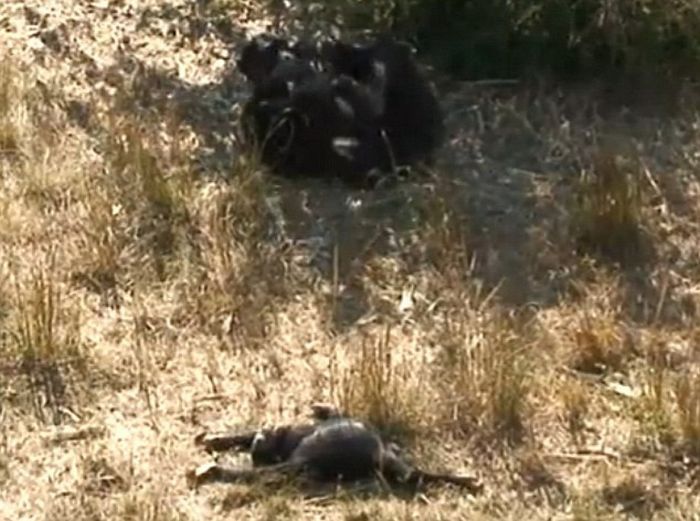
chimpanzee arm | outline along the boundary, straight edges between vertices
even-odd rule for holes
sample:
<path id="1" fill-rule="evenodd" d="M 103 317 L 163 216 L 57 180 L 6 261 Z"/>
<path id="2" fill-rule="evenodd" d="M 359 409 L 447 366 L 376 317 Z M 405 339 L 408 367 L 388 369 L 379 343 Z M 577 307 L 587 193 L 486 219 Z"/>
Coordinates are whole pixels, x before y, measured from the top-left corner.
<path id="1" fill-rule="evenodd" d="M 234 449 L 239 450 L 246 451 L 250 450 L 257 431 L 240 433 L 202 433 L 196 436 L 194 444 L 203 446 L 207 452 L 220 452 Z"/>
<path id="2" fill-rule="evenodd" d="M 186 477 L 189 486 L 193 488 L 209 483 L 245 483 L 260 482 L 268 484 L 276 483 L 280 483 L 301 472 L 303 467 L 296 464 L 287 462 L 275 465 L 264 467 L 241 468 L 218 464 L 213 462 L 201 465 L 195 469 L 187 472 Z"/>

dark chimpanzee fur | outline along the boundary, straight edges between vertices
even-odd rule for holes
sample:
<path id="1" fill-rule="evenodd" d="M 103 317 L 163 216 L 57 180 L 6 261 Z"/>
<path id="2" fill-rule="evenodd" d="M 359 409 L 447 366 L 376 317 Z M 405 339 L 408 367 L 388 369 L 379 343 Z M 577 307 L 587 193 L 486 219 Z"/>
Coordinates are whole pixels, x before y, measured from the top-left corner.
<path id="1" fill-rule="evenodd" d="M 266 82 L 255 88 L 251 102 L 244 111 L 245 124 L 252 126 L 254 139 L 261 148 L 263 161 L 271 166 L 280 168 L 288 175 L 324 175 L 330 172 L 351 183 L 363 184 L 365 174 L 373 168 L 388 167 L 390 163 L 384 140 L 377 125 L 371 102 L 365 99 L 362 92 L 353 88 L 350 79 L 343 78 L 332 80 L 326 73 L 318 72 L 301 80 L 295 79 L 301 74 L 294 68 L 299 64 L 289 63 L 281 78 L 274 69 Z"/>
<path id="2" fill-rule="evenodd" d="M 288 97 L 295 86 L 313 78 L 320 71 L 314 65 L 314 61 L 310 51 L 299 45 L 292 45 L 288 42 L 279 38 L 268 38 L 260 36 L 255 38 L 244 47 L 236 63 L 238 68 L 253 85 L 254 89 L 254 99 L 265 100 L 282 97 Z"/>
<path id="3" fill-rule="evenodd" d="M 257 143 L 262 153 L 262 159 L 274 169 L 288 175 L 336 175 L 352 183 L 365 184 L 370 171 L 389 171 L 396 167 L 427 160 L 442 138 L 442 114 L 435 96 L 413 61 L 409 47 L 385 37 L 365 46 L 329 41 L 317 46 L 304 41 L 293 44 L 279 38 L 257 37 L 245 45 L 237 62 L 239 69 L 253 85 L 253 95 L 244 110 L 243 120 L 246 137 Z"/>
<path id="4" fill-rule="evenodd" d="M 255 38 L 244 46 L 236 62 L 237 67 L 244 76 L 256 86 L 260 84 L 268 78 L 279 61 L 281 52 L 287 49 L 288 45 L 285 41 L 279 38 L 268 38 L 264 36 L 260 36 Z"/>
<path id="5" fill-rule="evenodd" d="M 289 97 L 254 98 L 253 110 L 248 109 L 244 114 L 252 116 L 249 123 L 254 127 L 254 137 L 261 148 L 263 161 L 271 166 L 280 168 L 288 175 L 301 175 L 318 176 L 331 172 L 351 183 L 362 183 L 362 176 L 372 168 L 380 164 L 388 164 L 388 156 L 385 152 L 384 142 L 378 128 L 371 124 L 371 116 L 359 112 L 362 108 L 357 100 L 345 97 L 325 75 L 320 74 L 297 85 L 289 86 Z"/>
<path id="6" fill-rule="evenodd" d="M 378 434 L 362 423 L 330 411 L 326 408 L 315 411 L 317 422 L 313 424 L 281 427 L 240 434 L 204 434 L 197 437 L 196 442 L 210 451 L 240 450 L 249 451 L 253 462 L 252 469 L 234 468 L 216 464 L 209 464 L 189 473 L 189 478 L 195 486 L 210 482 L 250 482 L 275 475 L 300 476 L 319 482 L 354 481 L 379 478 L 389 485 L 397 486 L 406 485 L 415 489 L 422 484 L 443 482 L 460 486 L 472 493 L 480 492 L 481 487 L 474 478 L 432 473 L 420 470 L 410 465 L 402 459 L 394 445 L 384 443 Z"/>
<path id="7" fill-rule="evenodd" d="M 422 159 L 428 159 L 433 150 L 439 145 L 444 133 L 442 110 L 429 84 L 422 76 L 413 59 L 411 49 L 407 44 L 396 41 L 387 36 L 382 36 L 372 43 L 367 45 L 349 44 L 338 41 L 323 46 L 325 58 L 329 61 L 335 73 L 349 75 L 361 83 L 370 84 L 377 80 L 377 70 L 381 71 L 384 108 L 380 124 L 387 133 L 395 160 L 399 164 L 410 164 Z"/>

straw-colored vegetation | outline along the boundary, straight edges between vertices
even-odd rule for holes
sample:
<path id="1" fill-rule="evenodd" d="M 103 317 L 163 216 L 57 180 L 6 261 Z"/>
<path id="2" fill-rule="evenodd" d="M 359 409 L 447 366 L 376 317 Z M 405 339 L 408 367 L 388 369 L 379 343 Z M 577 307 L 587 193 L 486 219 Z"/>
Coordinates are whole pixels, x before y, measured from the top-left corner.
<path id="1" fill-rule="evenodd" d="M 49 520 L 368 519 L 690 519 L 700 511 L 696 491 L 700 458 L 700 376 L 697 355 L 700 272 L 698 253 L 700 146 L 696 93 L 680 87 L 672 103 L 661 91 L 637 95 L 627 104 L 586 82 L 566 86 L 490 85 L 441 81 L 450 135 L 432 175 L 373 192 L 353 192 L 339 184 L 275 179 L 237 149 L 235 122 L 245 87 L 225 59 L 247 30 L 262 27 L 266 12 L 248 2 L 5 0 L 0 11 L 0 518 Z M 184 472 L 207 459 L 192 444 L 200 430 L 297 421 L 316 400 L 333 402 L 378 426 L 427 467 L 479 475 L 486 488 L 476 499 L 446 487 L 411 502 L 381 494 L 340 492 L 333 498 L 303 498 L 285 491 L 275 496 L 241 486 L 187 489 Z"/>

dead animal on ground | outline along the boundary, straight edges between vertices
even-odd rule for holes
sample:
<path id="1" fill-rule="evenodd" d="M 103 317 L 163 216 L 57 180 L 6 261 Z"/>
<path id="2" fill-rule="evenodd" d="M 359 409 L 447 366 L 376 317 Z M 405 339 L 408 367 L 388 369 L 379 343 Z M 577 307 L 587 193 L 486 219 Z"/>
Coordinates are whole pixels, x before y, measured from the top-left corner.
<path id="1" fill-rule="evenodd" d="M 194 441 L 209 452 L 236 451 L 245 451 L 251 454 L 252 468 L 233 467 L 216 463 L 207 463 L 188 473 L 187 480 L 193 487 L 213 482 L 234 483 L 262 483 L 274 481 L 275 477 L 292 478 L 301 478 L 307 482 L 325 483 L 354 482 L 377 479 L 394 489 L 417 491 L 425 485 L 441 483 L 453 484 L 473 494 L 480 492 L 482 487 L 475 478 L 423 471 L 408 463 L 400 454 L 398 447 L 391 443 L 385 443 L 375 431 L 360 421 L 341 415 L 331 408 L 318 406 L 314 411 L 315 422 L 302 425 L 292 425 L 241 433 L 201 434 Z"/>
<path id="2" fill-rule="evenodd" d="M 262 160 L 274 170 L 285 175 L 327 176 L 334 175 L 352 183 L 366 184 L 376 178 L 378 172 L 394 172 L 400 167 L 428 161 L 442 139 L 442 113 L 435 94 L 415 63 L 409 46 L 384 36 L 365 46 L 331 40 L 319 43 L 299 42 L 293 44 L 281 38 L 260 36 L 245 44 L 236 63 L 239 69 L 252 84 L 254 92 L 244 108 L 242 121 L 246 142 L 254 144 L 261 153 Z"/>

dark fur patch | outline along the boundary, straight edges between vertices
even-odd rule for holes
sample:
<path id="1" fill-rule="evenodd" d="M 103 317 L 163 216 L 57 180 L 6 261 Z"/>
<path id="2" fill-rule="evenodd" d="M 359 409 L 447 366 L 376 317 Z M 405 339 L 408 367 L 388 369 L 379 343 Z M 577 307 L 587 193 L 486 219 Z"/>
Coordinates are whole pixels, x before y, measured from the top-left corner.
<path id="1" fill-rule="evenodd" d="M 275 171 L 290 176 L 338 176 L 352 183 L 366 184 L 370 170 L 388 172 L 396 167 L 429 161 L 443 137 L 443 118 L 439 104 L 430 86 L 414 62 L 410 47 L 385 36 L 365 46 L 334 40 L 315 45 L 307 42 L 292 44 L 280 38 L 258 37 L 245 45 L 237 62 L 240 70 L 253 83 L 253 95 L 246 105 L 243 121 L 249 140 L 260 148 L 263 161 Z"/>

